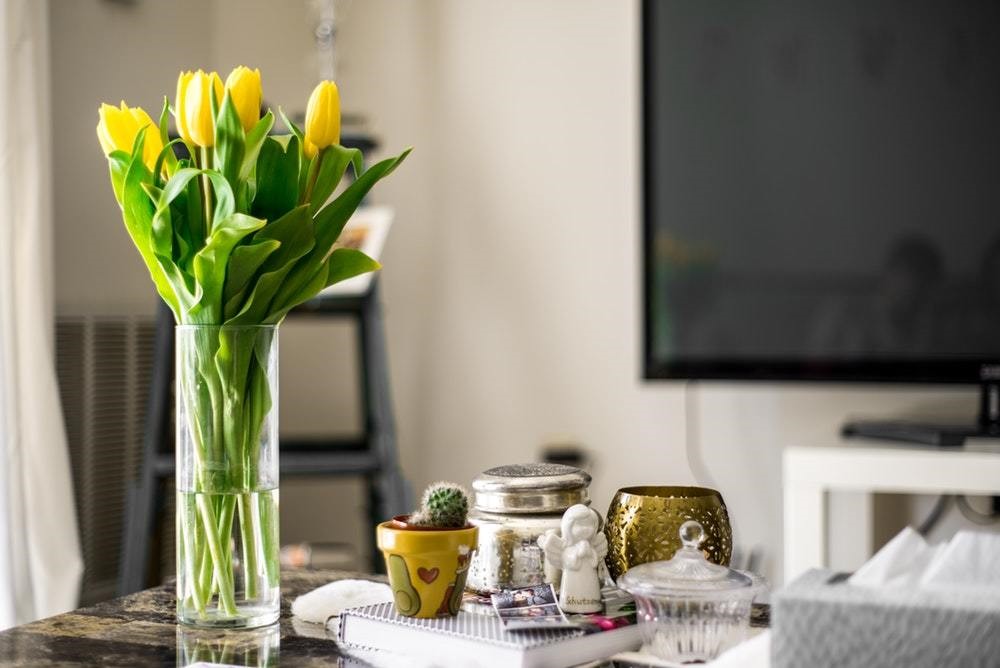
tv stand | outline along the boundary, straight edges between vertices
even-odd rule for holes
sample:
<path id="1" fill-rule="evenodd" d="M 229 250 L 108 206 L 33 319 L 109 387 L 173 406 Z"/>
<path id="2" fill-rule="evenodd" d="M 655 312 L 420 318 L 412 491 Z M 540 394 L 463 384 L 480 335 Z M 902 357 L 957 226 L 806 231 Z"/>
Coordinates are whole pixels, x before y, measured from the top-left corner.
<path id="1" fill-rule="evenodd" d="M 849 492 L 855 495 L 852 535 L 838 535 L 839 542 L 861 546 L 861 560 L 866 560 L 878 546 L 873 543 L 873 495 L 877 493 L 908 494 L 1000 495 L 1000 447 L 996 444 L 984 444 L 963 448 L 932 448 L 915 446 L 837 443 L 811 446 L 793 445 L 783 450 L 784 582 L 788 583 L 806 569 L 829 566 L 830 547 L 828 500 L 828 492 Z"/>
<path id="2" fill-rule="evenodd" d="M 961 447 L 969 437 L 1000 438 L 1000 378 L 991 378 L 981 383 L 979 416 L 976 425 L 972 426 L 935 424 L 900 421 L 848 421 L 841 429 L 842 436 L 846 438 L 862 438 L 895 441 L 943 447 Z M 986 367 L 984 373 L 989 369 L 995 374 L 996 368 Z"/>

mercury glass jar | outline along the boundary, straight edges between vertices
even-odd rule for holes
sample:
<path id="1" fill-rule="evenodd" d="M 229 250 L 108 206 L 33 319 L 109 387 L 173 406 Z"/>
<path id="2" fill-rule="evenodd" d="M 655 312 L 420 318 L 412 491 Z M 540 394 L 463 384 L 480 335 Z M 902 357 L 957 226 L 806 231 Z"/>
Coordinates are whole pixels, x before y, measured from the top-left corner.
<path id="1" fill-rule="evenodd" d="M 467 582 L 467 589 L 483 594 L 546 583 L 559 584 L 559 571 L 546 563 L 536 539 L 550 529 L 559 531 L 562 513 L 573 504 L 590 504 L 589 487 L 591 476 L 581 469 L 560 464 L 534 463 L 502 466 L 483 471 L 473 482 L 474 506 L 470 514 L 470 522 L 479 527 L 479 545 L 471 564 Z"/>

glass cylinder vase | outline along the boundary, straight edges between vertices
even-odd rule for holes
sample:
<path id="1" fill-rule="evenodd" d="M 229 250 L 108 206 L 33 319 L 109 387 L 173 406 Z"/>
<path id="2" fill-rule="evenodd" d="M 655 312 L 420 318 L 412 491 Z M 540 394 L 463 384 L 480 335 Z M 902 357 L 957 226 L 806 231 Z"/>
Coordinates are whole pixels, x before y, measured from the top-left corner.
<path id="1" fill-rule="evenodd" d="M 276 326 L 229 326 L 181 325 L 176 328 L 176 474 L 177 618 L 182 623 L 205 627 L 248 628 L 277 622 L 280 608 L 278 508 L 278 358 Z"/>

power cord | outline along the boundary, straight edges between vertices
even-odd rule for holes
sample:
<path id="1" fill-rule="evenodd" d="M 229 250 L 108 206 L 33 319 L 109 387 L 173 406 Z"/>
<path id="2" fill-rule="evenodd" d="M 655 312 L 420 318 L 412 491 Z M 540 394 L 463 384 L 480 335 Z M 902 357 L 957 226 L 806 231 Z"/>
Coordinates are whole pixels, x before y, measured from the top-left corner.
<path id="1" fill-rule="evenodd" d="M 696 388 L 696 381 L 689 380 L 684 383 L 685 440 L 685 452 L 688 464 L 697 484 L 714 489 L 719 489 L 703 458 L 700 445 L 700 432 L 697 406 L 693 395 Z M 736 543 L 737 530 L 735 517 L 729 516 L 733 532 L 734 542 L 730 566 L 737 569 L 760 573 L 764 569 L 767 555 L 763 548 L 754 545 L 748 550 Z"/>
<path id="2" fill-rule="evenodd" d="M 931 530 L 937 525 L 947 510 L 953 497 L 950 495 L 941 495 L 936 501 L 934 506 L 925 519 L 918 526 L 916 530 L 922 536 L 926 537 Z"/>
<path id="3" fill-rule="evenodd" d="M 715 489 L 717 487 L 702 456 L 700 445 L 700 433 L 696 402 L 694 401 L 693 392 L 696 387 L 696 382 L 692 380 L 687 380 L 684 385 L 685 437 L 685 449 L 687 461 L 692 474 L 698 484 Z"/>

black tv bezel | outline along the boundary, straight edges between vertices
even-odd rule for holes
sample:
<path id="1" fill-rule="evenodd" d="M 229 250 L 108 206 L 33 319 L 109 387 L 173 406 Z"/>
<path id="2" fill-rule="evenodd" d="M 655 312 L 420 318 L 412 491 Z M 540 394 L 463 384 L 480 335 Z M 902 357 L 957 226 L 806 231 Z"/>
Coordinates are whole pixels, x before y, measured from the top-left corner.
<path id="1" fill-rule="evenodd" d="M 832 359 L 742 359 L 730 358 L 661 360 L 653 356 L 653 322 L 652 313 L 653 271 L 652 244 L 654 221 L 652 197 L 653 187 L 651 172 L 652 154 L 648 140 L 649 120 L 652 116 L 650 89 L 651 77 L 651 6 L 658 0 L 642 0 L 641 15 L 641 80 L 640 131 L 642 175 L 641 184 L 642 231 L 640 240 L 642 259 L 642 318 L 643 379 L 649 380 L 806 381 L 854 383 L 980 384 L 983 367 L 996 367 L 1000 359 L 901 359 L 897 360 L 875 359 L 842 360 Z"/>

